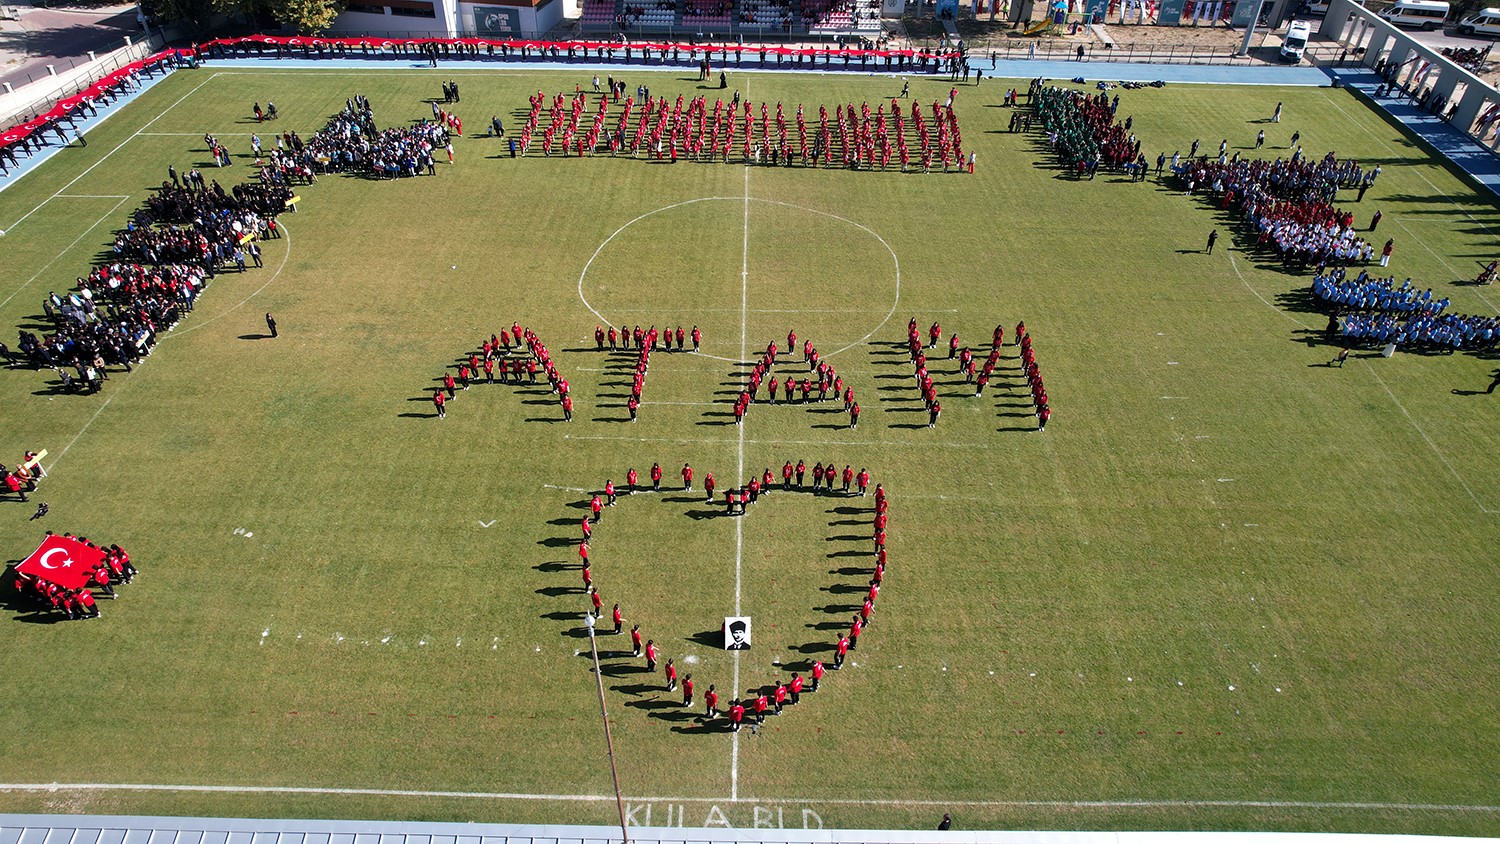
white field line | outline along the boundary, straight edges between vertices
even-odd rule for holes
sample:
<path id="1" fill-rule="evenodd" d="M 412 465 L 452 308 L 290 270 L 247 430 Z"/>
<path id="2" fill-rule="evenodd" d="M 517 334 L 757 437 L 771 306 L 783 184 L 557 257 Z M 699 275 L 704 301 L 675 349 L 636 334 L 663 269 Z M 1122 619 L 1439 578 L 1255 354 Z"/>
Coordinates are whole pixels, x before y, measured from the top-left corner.
<path id="1" fill-rule="evenodd" d="M 160 339 L 166 340 L 195 331 L 233 312 L 257 296 L 279 278 L 289 259 L 292 249 L 291 229 L 282 221 L 278 220 L 278 227 L 283 233 L 284 244 L 283 257 L 275 272 L 260 286 L 239 302 L 218 314 L 181 331 L 176 331 Z"/>
<path id="2" fill-rule="evenodd" d="M 111 395 L 106 399 L 78 432 L 51 462 L 47 469 L 49 473 L 54 470 L 56 466 L 66 455 L 71 448 L 82 436 L 102 413 L 122 387 L 123 383 L 117 384 L 115 389 L 111 391 Z"/>
<path id="3" fill-rule="evenodd" d="M 1500 806 L 1473 804 L 1447 804 L 1359 801 L 1187 800 L 1140 799 L 1130 800 L 970 800 L 954 799 L 932 800 L 827 798 L 799 796 L 749 797 L 734 801 L 744 803 L 798 803 L 900 808 L 954 806 L 1009 808 L 1075 808 L 1126 809 L 1186 808 L 1191 809 L 1241 808 L 1489 813 L 1500 813 Z M 576 802 L 613 802 L 614 794 L 537 794 L 513 792 L 482 792 L 282 786 L 142 784 L 80 783 L 0 783 L 0 792 L 121 791 L 268 794 L 310 794 L 352 796 L 457 798 L 467 799 Z M 633 802 L 722 803 L 723 797 L 656 796 L 626 795 Z"/>
<path id="4" fill-rule="evenodd" d="M 1437 456 L 1482 512 L 1489 514 L 1500 512 L 1486 507 L 1473 490 L 1448 459 L 1444 453 L 1426 433 L 1407 410 L 1394 393 L 1380 377 L 1376 369 L 1364 360 L 1360 360 L 1412 426 Z"/>
<path id="5" fill-rule="evenodd" d="M 131 198 L 127 195 L 85 195 L 63 194 L 58 194 L 51 198 L 67 198 L 90 199 L 126 199 Z"/>
<path id="6" fill-rule="evenodd" d="M 4 299 L 0 301 L 0 307 L 3 307 L 16 297 L 20 292 L 28 287 L 87 236 L 102 223 L 117 211 L 120 206 L 130 198 L 124 197 L 118 200 L 115 205 L 45 265 Z M 28 216 L 47 202 L 45 201 L 32 212 L 28 212 Z"/>
<path id="7" fill-rule="evenodd" d="M 744 207 L 743 211 L 741 328 L 740 359 L 744 360 L 746 356 L 748 305 L 748 276 L 749 210 L 750 206 L 749 177 L 750 169 L 747 165 L 744 169 Z M 736 540 L 735 553 L 735 590 L 734 613 L 737 617 L 741 614 L 743 537 L 743 517 L 735 519 Z M 731 734 L 731 801 L 737 800 L 738 756 L 738 731 Z M 738 484 L 743 481 L 744 469 L 744 447 L 745 441 L 743 419 L 737 426 L 737 472 L 733 483 Z M 740 673 L 740 650 L 735 650 L 733 658 L 733 694 L 739 695 Z"/>
<path id="8" fill-rule="evenodd" d="M 113 149 L 107 153 L 77 176 L 66 184 L 50 197 L 39 204 L 9 226 L 7 230 L 12 229 L 53 199 L 61 195 L 94 169 L 107 160 L 132 140 L 143 133 L 146 128 L 153 124 L 202 87 L 212 81 L 221 74 L 215 73 L 196 86 L 164 110 L 134 133 L 123 140 Z"/>
<path id="9" fill-rule="evenodd" d="M 1443 197 L 1470 221 L 1477 224 L 1488 233 L 1494 235 L 1493 231 L 1460 207 L 1447 193 L 1438 188 L 1419 171 L 1415 174 L 1431 188 L 1435 195 Z M 1361 129 L 1389 152 L 1394 152 L 1393 148 L 1384 140 L 1354 118 L 1337 103 L 1334 98 L 1329 98 L 1329 102 L 1352 123 Z M 1394 221 L 1415 241 L 1452 272 L 1458 273 L 1458 270 L 1445 259 L 1434 251 L 1397 217 Z M 1499 310 L 1480 291 L 1472 291 L 1493 310 Z"/>
<path id="10" fill-rule="evenodd" d="M 1231 266 L 1244 287 L 1263 303 L 1292 322 L 1310 330 L 1313 328 L 1286 311 L 1278 307 L 1264 297 L 1253 287 L 1249 283 L 1240 271 L 1234 257 L 1234 251 L 1232 247 L 1226 251 L 1231 260 Z M 1165 396 L 1162 398 L 1171 398 Z"/>

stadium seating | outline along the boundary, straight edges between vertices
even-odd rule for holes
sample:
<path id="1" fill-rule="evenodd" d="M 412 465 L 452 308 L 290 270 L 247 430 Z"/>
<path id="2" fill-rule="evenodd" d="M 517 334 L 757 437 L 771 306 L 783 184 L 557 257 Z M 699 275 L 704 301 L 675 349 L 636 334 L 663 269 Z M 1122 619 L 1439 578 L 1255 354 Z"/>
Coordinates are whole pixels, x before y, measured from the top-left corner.
<path id="1" fill-rule="evenodd" d="M 737 18 L 740 29 L 747 31 L 777 32 L 790 33 L 798 19 L 797 11 L 789 0 L 741 0 L 739 13 Z"/>
<path id="2" fill-rule="evenodd" d="M 608 29 L 614 26 L 619 15 L 619 0 L 582 0 L 580 21 L 580 25 L 586 29 Z"/>
<path id="3" fill-rule="evenodd" d="M 863 33 L 878 33 L 880 29 L 880 0 L 802 0 L 802 21 L 809 34 L 832 35 Z"/>
<path id="4" fill-rule="evenodd" d="M 676 5 L 670 0 L 638 0 L 634 2 L 626 2 L 623 9 L 625 26 L 630 28 L 670 30 L 675 27 L 678 15 Z"/>
<path id="5" fill-rule="evenodd" d="M 732 26 L 734 19 L 734 0 L 682 0 L 681 21 L 683 27 L 699 31 L 716 30 L 727 30 Z"/>

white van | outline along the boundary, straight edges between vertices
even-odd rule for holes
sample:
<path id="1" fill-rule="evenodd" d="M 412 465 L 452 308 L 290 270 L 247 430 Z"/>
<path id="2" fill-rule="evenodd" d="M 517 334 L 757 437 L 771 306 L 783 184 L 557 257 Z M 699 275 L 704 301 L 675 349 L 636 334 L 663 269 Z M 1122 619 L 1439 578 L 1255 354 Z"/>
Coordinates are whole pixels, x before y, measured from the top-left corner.
<path id="1" fill-rule="evenodd" d="M 1463 35 L 1478 35 L 1500 36 L 1500 8 L 1488 8 L 1475 13 L 1459 21 L 1458 32 Z"/>
<path id="2" fill-rule="evenodd" d="M 1418 28 L 1425 31 L 1441 28 L 1451 9 L 1450 4 L 1444 0 L 1397 0 L 1391 7 L 1379 13 L 1380 17 L 1395 25 Z"/>
<path id="3" fill-rule="evenodd" d="M 1290 25 L 1286 36 L 1280 49 L 1280 55 L 1283 61 L 1296 63 L 1302 60 L 1311 32 L 1311 24 L 1306 21 L 1293 21 Z"/>

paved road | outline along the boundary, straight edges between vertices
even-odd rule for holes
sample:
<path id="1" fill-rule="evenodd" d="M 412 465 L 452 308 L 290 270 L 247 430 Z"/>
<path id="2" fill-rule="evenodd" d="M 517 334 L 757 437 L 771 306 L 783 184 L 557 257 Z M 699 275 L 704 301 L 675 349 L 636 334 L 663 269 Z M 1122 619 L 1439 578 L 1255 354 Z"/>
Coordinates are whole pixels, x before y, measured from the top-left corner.
<path id="1" fill-rule="evenodd" d="M 60 73 L 72 64 L 86 61 L 88 50 L 106 52 L 124 45 L 123 36 L 136 37 L 138 31 L 133 6 L 110 6 L 45 8 L 19 5 L 21 20 L 0 23 L 0 82 L 9 82 L 18 88 L 32 80 L 47 77 L 46 65 L 53 64 Z"/>

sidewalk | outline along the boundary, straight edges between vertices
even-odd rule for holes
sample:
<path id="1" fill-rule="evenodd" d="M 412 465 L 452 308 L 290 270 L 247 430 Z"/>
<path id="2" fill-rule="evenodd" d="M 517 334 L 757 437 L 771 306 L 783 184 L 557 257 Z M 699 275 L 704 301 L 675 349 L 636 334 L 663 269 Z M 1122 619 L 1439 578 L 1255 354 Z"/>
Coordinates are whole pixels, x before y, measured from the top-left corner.
<path id="1" fill-rule="evenodd" d="M 1389 115 L 1471 178 L 1481 189 L 1500 199 L 1500 155 L 1489 149 L 1467 134 L 1437 117 L 1419 109 L 1411 99 L 1387 96 L 1376 99 L 1375 92 L 1382 80 L 1371 70 L 1362 68 L 1357 70 L 1343 69 L 1335 72 L 1342 84 L 1357 92 Z"/>

